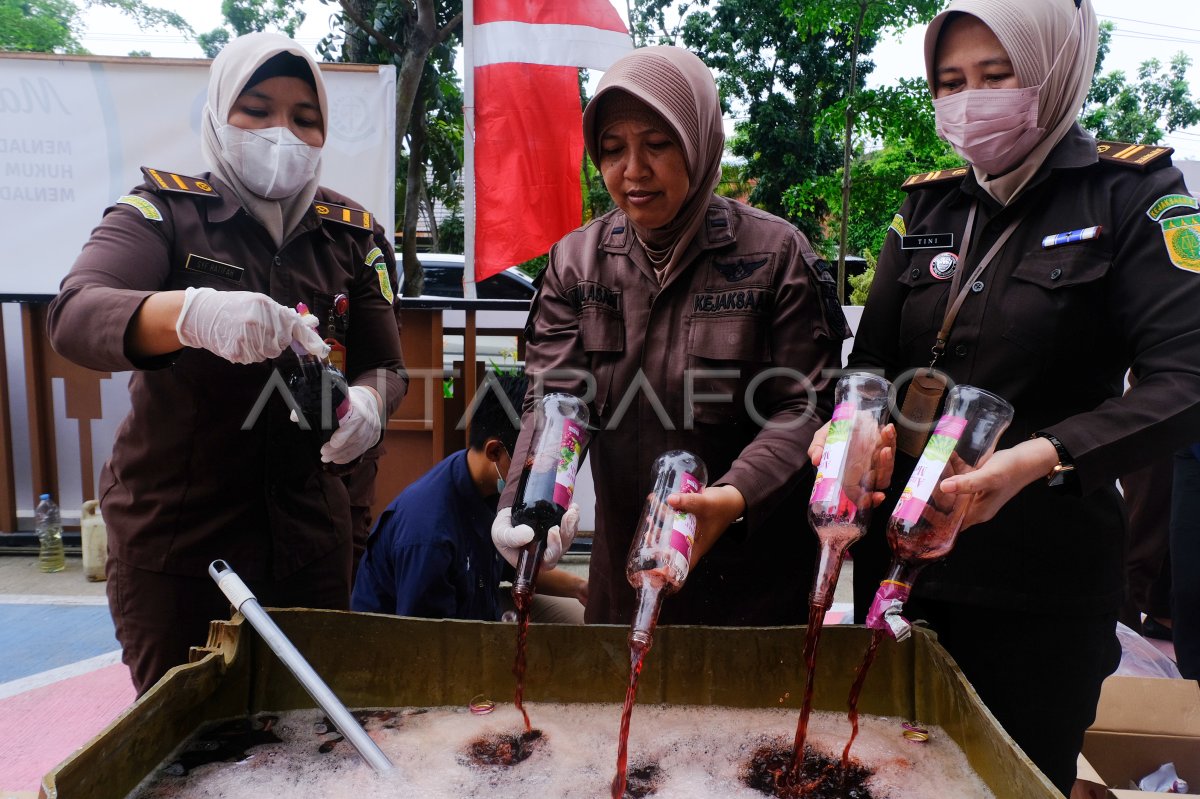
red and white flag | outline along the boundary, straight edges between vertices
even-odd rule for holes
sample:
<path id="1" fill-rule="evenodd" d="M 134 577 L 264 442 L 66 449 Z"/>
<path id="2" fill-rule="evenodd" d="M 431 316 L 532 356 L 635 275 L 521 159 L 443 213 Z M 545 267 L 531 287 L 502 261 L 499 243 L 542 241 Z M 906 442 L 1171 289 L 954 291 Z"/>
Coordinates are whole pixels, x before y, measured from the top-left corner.
<path id="1" fill-rule="evenodd" d="M 633 47 L 627 29 L 609 0 L 474 0 L 467 64 L 469 68 L 467 101 L 474 109 L 474 274 L 476 282 L 547 251 L 554 242 L 582 223 L 581 172 L 583 149 L 578 68 L 604 70 Z"/>

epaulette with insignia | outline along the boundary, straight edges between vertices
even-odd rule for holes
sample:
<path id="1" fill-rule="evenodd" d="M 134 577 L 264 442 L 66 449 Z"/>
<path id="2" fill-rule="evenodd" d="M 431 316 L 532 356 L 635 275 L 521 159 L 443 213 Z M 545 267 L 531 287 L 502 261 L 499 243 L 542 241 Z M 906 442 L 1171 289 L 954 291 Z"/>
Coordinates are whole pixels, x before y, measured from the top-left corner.
<path id="1" fill-rule="evenodd" d="M 315 211 L 322 218 L 329 221 L 334 221 L 354 227 L 367 230 L 373 230 L 373 221 L 370 213 L 364 210 L 352 208 L 322 201 L 315 201 L 313 205 Z"/>
<path id="2" fill-rule="evenodd" d="M 186 176 L 162 170 L 154 169 L 142 166 L 141 170 L 150 184 L 161 190 L 179 192 L 216 198 L 220 196 L 210 184 L 198 178 Z"/>
<path id="3" fill-rule="evenodd" d="M 1161 164 L 1161 159 L 1169 156 L 1175 151 L 1171 147 L 1155 145 L 1143 145 L 1109 141 L 1097 141 L 1097 149 L 1100 160 L 1107 162 L 1119 164 L 1145 171 L 1152 162 L 1157 166 Z"/>
<path id="4" fill-rule="evenodd" d="M 908 191 L 953 180 L 961 180 L 971 169 L 967 166 L 957 168 L 938 170 L 909 176 L 900 187 Z"/>

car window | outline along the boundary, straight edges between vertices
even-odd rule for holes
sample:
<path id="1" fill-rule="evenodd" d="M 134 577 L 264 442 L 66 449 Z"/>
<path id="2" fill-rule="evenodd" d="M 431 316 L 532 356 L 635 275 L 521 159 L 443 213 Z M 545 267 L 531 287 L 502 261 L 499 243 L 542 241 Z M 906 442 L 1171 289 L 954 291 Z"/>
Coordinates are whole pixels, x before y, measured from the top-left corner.
<path id="1" fill-rule="evenodd" d="M 428 265 L 424 265 L 424 294 L 438 296 L 462 298 L 463 292 L 461 283 L 462 275 L 462 268 Z"/>
<path id="2" fill-rule="evenodd" d="M 531 299 L 533 292 L 532 287 L 507 272 L 502 272 L 477 284 L 477 296 L 482 299 Z"/>

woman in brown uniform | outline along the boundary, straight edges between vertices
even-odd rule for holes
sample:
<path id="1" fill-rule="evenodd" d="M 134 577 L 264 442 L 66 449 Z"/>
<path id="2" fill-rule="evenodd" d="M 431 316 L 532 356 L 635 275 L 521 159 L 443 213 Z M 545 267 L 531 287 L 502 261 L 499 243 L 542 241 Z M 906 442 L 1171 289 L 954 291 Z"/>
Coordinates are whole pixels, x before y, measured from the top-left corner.
<path id="1" fill-rule="evenodd" d="M 698 534 L 692 562 L 705 552 L 681 592 L 664 603 L 661 622 L 754 625 L 790 624 L 805 619 L 816 539 L 805 523 L 805 504 L 812 480 L 802 451 L 832 405 L 832 383 L 822 370 L 838 368 L 845 325 L 827 270 L 802 234 L 787 222 L 743 204 L 715 196 L 724 141 L 717 91 L 711 73 L 696 56 L 674 47 L 648 47 L 623 57 L 606 73 L 584 115 L 585 144 L 618 208 L 565 237 L 553 248 L 529 317 L 527 369 L 549 391 L 565 391 L 590 398 L 594 428 L 589 452 L 597 499 L 586 621 L 629 624 L 636 598 L 624 575 L 626 557 L 651 480 L 650 465 L 661 452 L 684 447 L 705 460 L 712 483 L 702 494 L 684 496 L 685 507 L 698 515 Z M 515 492 L 507 491 L 492 536 L 501 549 L 522 543 L 506 517 Z M 507 482 L 516 487 L 528 442 L 521 438 Z"/>
<path id="2" fill-rule="evenodd" d="M 119 640 L 139 693 L 146 691 L 169 667 L 186 662 L 188 647 L 204 643 L 208 619 L 228 617 L 228 605 L 205 574 L 212 559 L 226 558 L 267 605 L 348 608 L 351 570 L 351 504 L 341 478 L 321 462 L 353 463 L 379 438 L 381 413 L 392 411 L 406 388 L 391 287 L 395 274 L 393 253 L 381 229 L 359 205 L 318 185 L 320 154 L 327 132 L 328 110 L 322 76 L 311 56 L 287 37 L 254 33 L 231 42 L 213 63 L 202 123 L 202 150 L 212 171 L 195 178 L 144 168 L 148 181 L 109 207 L 50 308 L 50 336 L 57 351 L 83 365 L 105 371 L 135 370 L 130 382 L 132 409 L 122 424 L 100 483 L 101 504 L 109 532 L 108 596 Z M 292 341 L 321 356 L 330 350 L 325 338 L 344 350 L 350 409 L 329 441 L 291 421 L 281 379 L 296 362 Z M 303 301 L 316 316 L 303 319 L 294 308 Z"/>
<path id="3" fill-rule="evenodd" d="M 1115 625 L 1122 597 L 1123 508 L 1114 480 L 1200 437 L 1200 330 L 1195 321 L 1200 299 L 1200 216 L 1165 148 L 1097 142 L 1074 122 L 1091 82 L 1098 41 L 1097 22 L 1089 0 L 954 0 L 926 32 L 926 65 L 939 131 L 970 164 L 968 168 L 909 178 L 908 193 L 883 249 L 849 362 L 852 367 L 880 368 L 893 380 L 929 363 L 934 346 L 937 366 L 954 382 L 972 384 L 1002 395 L 1015 407 L 1015 417 L 992 458 L 978 471 L 944 480 L 942 490 L 976 494 L 954 552 L 922 573 L 906 616 L 927 620 L 999 721 L 1058 788 L 1069 794 L 1084 731 L 1093 719 L 1101 683 L 1119 662 Z M 885 514 L 878 514 L 874 528 L 855 550 L 856 613 L 861 620 L 886 565 Z M 889 497 L 893 504 L 915 459 L 900 452 Z M 943 343 L 935 343 L 955 300 L 962 300 Z M 1123 377 L 1131 366 L 1139 382 L 1123 396 Z"/>

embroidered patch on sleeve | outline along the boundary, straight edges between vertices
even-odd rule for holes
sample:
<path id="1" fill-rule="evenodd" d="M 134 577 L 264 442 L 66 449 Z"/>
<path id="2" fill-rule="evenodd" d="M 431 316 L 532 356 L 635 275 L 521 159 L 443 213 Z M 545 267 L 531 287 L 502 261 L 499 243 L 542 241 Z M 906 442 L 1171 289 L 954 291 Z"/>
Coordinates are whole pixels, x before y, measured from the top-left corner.
<path id="1" fill-rule="evenodd" d="M 1188 208 L 1194 210 L 1200 208 L 1200 202 L 1191 196 L 1179 194 L 1169 194 L 1158 199 L 1147 209 L 1146 214 L 1151 220 L 1157 222 L 1169 211 L 1178 208 Z"/>
<path id="2" fill-rule="evenodd" d="M 895 214 L 889 228 L 889 229 L 894 231 L 903 238 L 906 234 L 906 225 L 904 220 L 900 214 Z"/>
<path id="3" fill-rule="evenodd" d="M 138 210 L 143 216 L 147 220 L 159 222 L 163 221 L 163 216 L 156 206 L 148 200 L 142 197 L 134 195 L 125 195 L 116 200 L 116 204 L 126 204 Z"/>
<path id="4" fill-rule="evenodd" d="M 1200 213 L 1160 220 L 1167 252 L 1172 262 L 1176 267 L 1195 273 L 1200 273 Z"/>
<path id="5" fill-rule="evenodd" d="M 394 303 L 394 295 L 390 280 L 386 258 L 384 257 L 382 249 L 377 247 L 371 250 L 367 255 L 365 262 L 367 266 L 375 269 L 377 275 L 382 296 L 390 303 Z"/>

